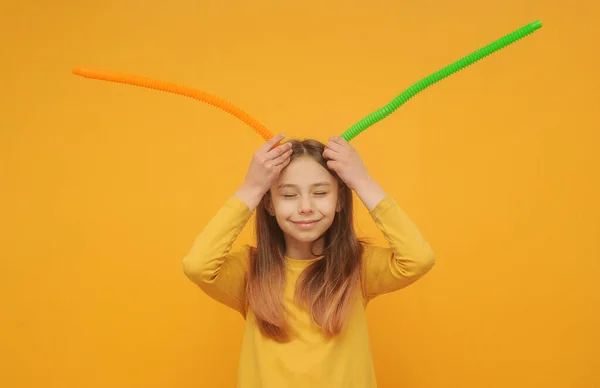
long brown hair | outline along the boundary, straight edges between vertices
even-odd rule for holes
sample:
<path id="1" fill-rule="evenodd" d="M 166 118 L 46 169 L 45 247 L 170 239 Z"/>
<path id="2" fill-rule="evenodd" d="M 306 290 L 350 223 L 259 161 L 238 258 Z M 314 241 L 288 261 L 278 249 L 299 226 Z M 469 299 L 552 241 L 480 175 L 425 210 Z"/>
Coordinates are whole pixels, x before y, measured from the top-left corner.
<path id="1" fill-rule="evenodd" d="M 353 221 L 353 209 L 352 192 L 333 171 L 329 169 L 322 155 L 325 145 L 315 140 L 310 139 L 302 141 L 292 140 L 292 160 L 302 156 L 309 156 L 323 166 L 337 179 L 339 184 L 338 199 L 341 209 L 335 216 L 333 223 L 324 235 L 325 248 L 323 252 L 323 258 L 312 263 L 298 277 L 295 293 L 296 302 L 306 306 L 314 322 L 321 327 L 326 336 L 335 336 L 342 330 L 355 295 L 356 287 L 361 287 L 361 265 L 363 249 L 363 242 L 356 237 Z M 247 305 L 254 313 L 259 328 L 263 334 L 283 343 L 289 339 L 283 304 L 283 296 L 286 279 L 285 246 L 284 235 L 275 218 L 268 214 L 267 210 L 270 193 L 267 193 L 256 208 L 256 228 L 257 246 L 251 253 L 246 287 Z"/>

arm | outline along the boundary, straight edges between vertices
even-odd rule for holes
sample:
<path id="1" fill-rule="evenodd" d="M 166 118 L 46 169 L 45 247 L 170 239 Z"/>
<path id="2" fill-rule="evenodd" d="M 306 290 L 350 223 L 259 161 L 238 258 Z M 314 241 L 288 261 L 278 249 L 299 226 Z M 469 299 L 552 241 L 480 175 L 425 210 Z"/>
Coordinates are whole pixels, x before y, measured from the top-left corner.
<path id="1" fill-rule="evenodd" d="M 378 295 L 395 291 L 410 285 L 429 272 L 435 263 L 435 254 L 415 224 L 397 203 L 390 196 L 385 196 L 372 209 L 367 205 L 369 197 L 379 198 L 381 194 L 375 195 L 378 191 L 374 189 L 369 190 L 366 186 L 361 193 L 367 200 L 365 204 L 369 209 L 372 218 L 377 226 L 382 232 L 390 248 L 378 247 L 367 247 L 363 260 L 365 287 L 367 298 L 371 299 Z"/>
<path id="2" fill-rule="evenodd" d="M 245 315 L 245 276 L 248 264 L 249 252 L 248 247 L 232 253 L 231 249 L 233 244 L 251 216 L 251 211 L 247 204 L 237 197 L 231 197 L 210 221 L 196 238 L 192 247 L 183 260 L 183 268 L 184 274 L 210 297 L 223 304 Z"/>
<path id="3" fill-rule="evenodd" d="M 276 143 L 283 139 L 283 135 L 277 135 L 265 143 L 255 154 L 251 163 L 244 183 L 240 188 L 225 204 L 207 225 L 196 239 L 191 249 L 183 260 L 183 269 L 186 276 L 203 290 L 207 295 L 245 315 L 245 286 L 250 250 L 248 246 L 238 252 L 230 252 L 233 244 L 250 218 L 252 213 L 281 171 L 289 163 L 292 147 L 288 144 L 273 149 Z"/>
<path id="4" fill-rule="evenodd" d="M 329 167 L 336 172 L 349 188 L 353 189 L 369 211 L 378 228 L 382 231 L 390 248 L 376 247 L 369 247 L 365 251 L 363 262 L 366 293 L 369 299 L 380 294 L 394 291 L 407 286 L 421 277 L 433 267 L 435 260 L 434 254 L 416 226 L 408 216 L 398 205 L 371 177 L 357 152 L 347 141 L 335 135 L 329 141 L 323 154 Z"/>

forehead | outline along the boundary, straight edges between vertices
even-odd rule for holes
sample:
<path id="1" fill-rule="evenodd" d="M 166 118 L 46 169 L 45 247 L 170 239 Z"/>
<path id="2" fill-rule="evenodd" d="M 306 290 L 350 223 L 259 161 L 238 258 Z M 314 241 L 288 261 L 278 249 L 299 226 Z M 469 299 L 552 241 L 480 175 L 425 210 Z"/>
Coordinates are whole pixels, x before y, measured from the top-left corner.
<path id="1" fill-rule="evenodd" d="M 321 165 L 310 157 L 302 157 L 292 161 L 281 173 L 276 184 L 277 185 L 288 184 L 302 186 L 310 186 L 322 182 L 326 182 L 334 184 L 336 181 L 332 175 Z"/>

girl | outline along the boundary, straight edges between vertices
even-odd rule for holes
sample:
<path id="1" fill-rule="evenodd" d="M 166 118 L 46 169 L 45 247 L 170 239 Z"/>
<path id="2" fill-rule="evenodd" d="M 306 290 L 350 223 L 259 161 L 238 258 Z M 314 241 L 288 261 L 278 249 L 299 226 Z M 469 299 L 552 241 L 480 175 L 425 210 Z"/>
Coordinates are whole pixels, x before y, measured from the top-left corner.
<path id="1" fill-rule="evenodd" d="M 243 184 L 224 205 L 196 239 L 183 264 L 185 274 L 209 296 L 241 313 L 246 320 L 238 372 L 238 388 L 289 388 L 374 388 L 376 384 L 369 343 L 365 310 L 367 303 L 376 296 L 406 287 L 428 272 L 434 264 L 434 254 L 418 229 L 393 199 L 372 179 L 357 153 L 349 143 L 340 137 L 332 137 L 326 146 L 314 140 L 290 141 L 274 148 L 285 136 L 279 135 L 266 142 L 255 154 Z M 387 240 L 390 248 L 370 246 L 357 239 L 353 225 L 352 189 L 356 193 Z M 256 210 L 256 246 L 232 250 L 232 245 L 250 218 Z"/>

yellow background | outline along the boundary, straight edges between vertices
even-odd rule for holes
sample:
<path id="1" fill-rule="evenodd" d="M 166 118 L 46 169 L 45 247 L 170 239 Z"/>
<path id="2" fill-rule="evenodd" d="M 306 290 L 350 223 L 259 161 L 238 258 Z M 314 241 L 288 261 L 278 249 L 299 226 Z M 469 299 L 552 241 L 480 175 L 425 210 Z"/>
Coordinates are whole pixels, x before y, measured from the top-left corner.
<path id="1" fill-rule="evenodd" d="M 137 74 L 195 87 L 226 98 L 258 118 L 273 131 L 293 137 L 327 138 L 343 131 L 423 77 L 503 35 L 539 18 L 545 26 L 525 39 L 426 90 L 389 117 L 352 140 L 374 176 L 415 220 L 437 253 L 437 266 L 426 278 L 402 292 L 379 298 L 368 309 L 376 370 L 381 387 L 600 387 L 600 266 L 600 174 L 598 16 L 600 8 L 595 1 L 521 0 L 495 1 L 255 1 L 213 2 L 182 0 L 162 1 L 29 1 L 4 3 L 1 17 L 0 246 L 0 386 L 5 387 L 234 387 L 243 320 L 206 297 L 182 275 L 181 260 L 202 227 L 242 182 L 250 157 L 263 141 L 244 124 L 218 109 L 184 97 L 72 76 L 71 67 L 82 66 Z M 357 220 L 362 234 L 384 241 L 359 202 Z M 248 227 L 239 242 L 251 242 L 252 230 Z"/>

